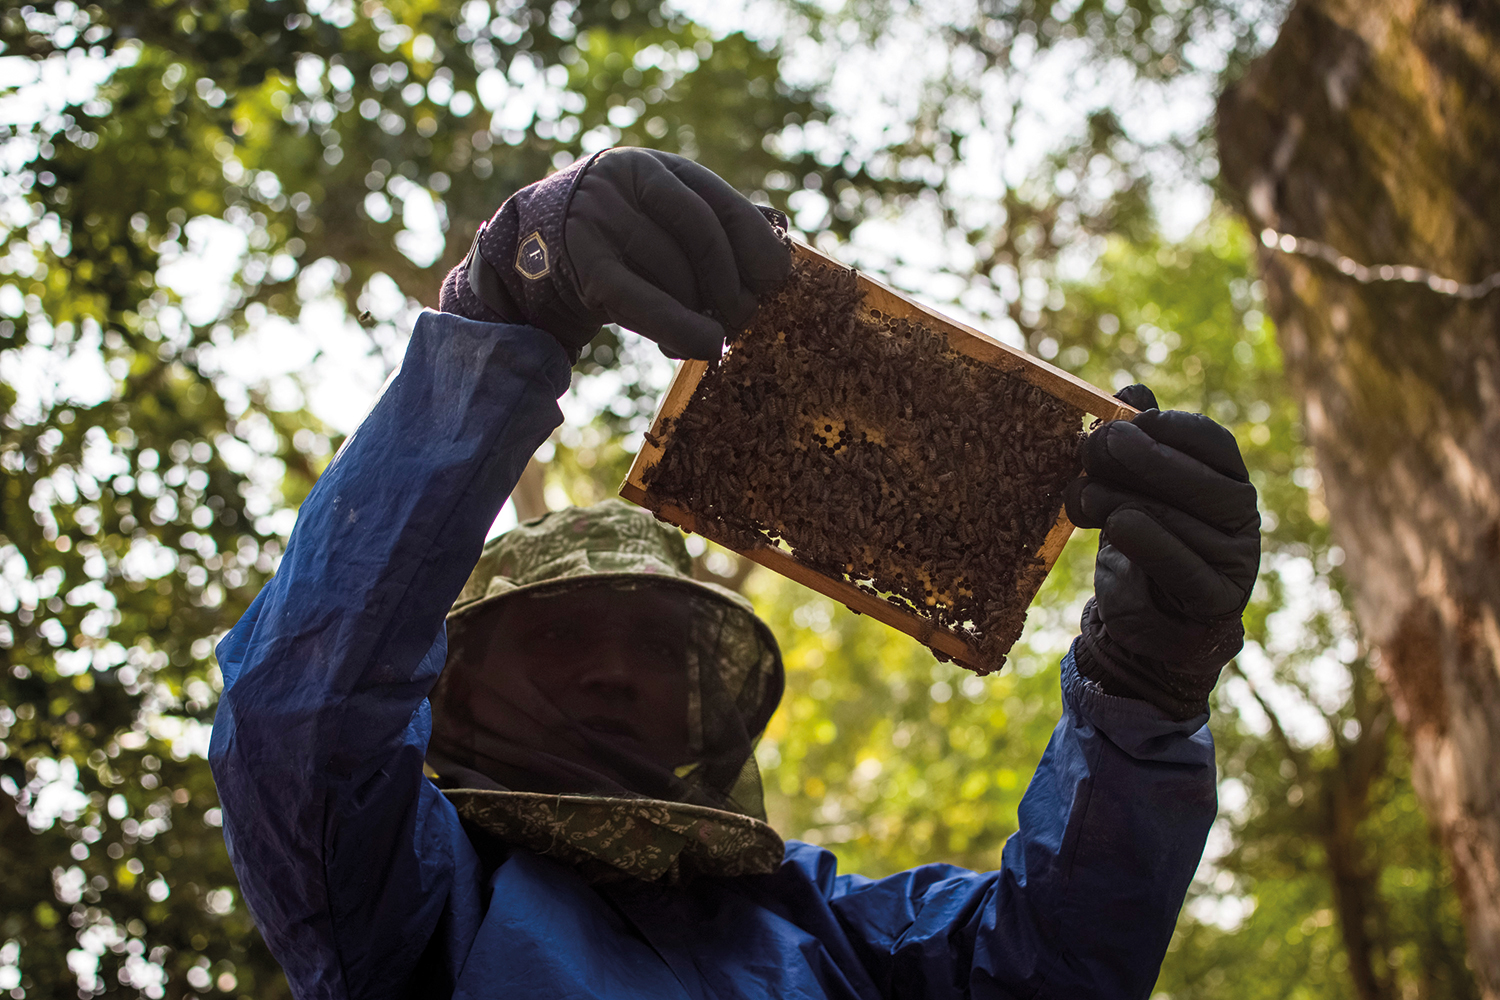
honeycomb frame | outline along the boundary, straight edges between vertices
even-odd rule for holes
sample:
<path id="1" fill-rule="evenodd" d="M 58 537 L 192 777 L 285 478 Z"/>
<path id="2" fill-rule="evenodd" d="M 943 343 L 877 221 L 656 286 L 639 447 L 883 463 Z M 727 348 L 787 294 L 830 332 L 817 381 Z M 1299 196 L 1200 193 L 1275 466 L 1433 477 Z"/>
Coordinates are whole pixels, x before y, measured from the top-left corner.
<path id="1" fill-rule="evenodd" d="M 985 632 L 940 622 L 943 616 L 842 573 L 835 575 L 827 561 L 802 557 L 771 529 L 747 531 L 744 519 L 737 525 L 681 502 L 682 498 L 654 486 L 680 421 L 704 388 L 716 393 L 733 392 L 713 377 L 725 362 L 682 361 L 619 494 L 687 532 L 696 533 L 847 606 L 916 638 L 942 659 L 951 659 L 981 674 L 998 669 L 1024 623 L 1025 613 L 1074 529 L 1061 508 L 1060 489 L 1045 499 L 1057 507 L 1057 515 L 1009 553 L 1016 567 L 1008 612 Z M 1079 433 L 1088 417 L 1103 420 L 1128 418 L 1137 412 L 1105 391 L 968 326 L 952 320 L 802 244 L 793 243 L 795 266 L 827 272 L 858 287 L 853 309 L 858 329 L 905 330 L 904 336 L 934 334 L 941 340 L 943 352 L 973 369 L 973 362 L 1022 382 L 1077 412 Z M 828 414 L 825 427 L 812 429 L 814 440 L 836 455 L 850 437 L 847 426 L 854 413 Z M 733 337 L 726 360 L 741 341 Z"/>

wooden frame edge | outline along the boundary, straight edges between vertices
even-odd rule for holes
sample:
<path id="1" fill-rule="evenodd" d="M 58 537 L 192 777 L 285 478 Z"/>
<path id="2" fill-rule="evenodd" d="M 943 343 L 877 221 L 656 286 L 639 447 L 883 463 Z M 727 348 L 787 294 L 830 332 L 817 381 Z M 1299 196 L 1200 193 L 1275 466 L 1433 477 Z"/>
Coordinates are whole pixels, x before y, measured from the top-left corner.
<path id="1" fill-rule="evenodd" d="M 984 670 L 976 648 L 966 637 L 904 610 L 849 583 L 828 576 L 803 564 L 793 556 L 774 546 L 760 545 L 748 550 L 738 548 L 717 534 L 712 523 L 702 522 L 690 512 L 674 504 L 665 503 L 652 507 L 647 494 L 628 482 L 621 490 L 621 495 L 688 533 L 697 534 L 842 604 L 858 614 L 865 615 L 897 629 L 970 669 Z"/>
<path id="2" fill-rule="evenodd" d="M 652 419 L 651 428 L 632 462 L 620 491 L 621 495 L 640 505 L 650 509 L 648 504 L 625 493 L 625 486 L 632 486 L 641 497 L 645 496 L 644 472 L 661 460 L 667 440 L 654 438 L 664 421 L 675 418 L 685 409 L 708 366 L 708 361 L 684 360 L 679 365 Z"/>

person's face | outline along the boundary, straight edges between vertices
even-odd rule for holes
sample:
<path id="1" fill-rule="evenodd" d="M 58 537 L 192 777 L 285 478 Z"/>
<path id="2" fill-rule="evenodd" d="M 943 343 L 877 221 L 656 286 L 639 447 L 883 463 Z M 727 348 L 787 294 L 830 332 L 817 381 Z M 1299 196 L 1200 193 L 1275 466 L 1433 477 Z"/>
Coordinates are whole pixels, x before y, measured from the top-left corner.
<path id="1" fill-rule="evenodd" d="M 521 671 L 570 721 L 632 747 L 647 758 L 669 768 L 689 762 L 687 647 L 692 626 L 693 603 L 673 590 L 647 587 L 623 590 L 603 585 L 552 596 L 510 601 L 503 609 L 493 633 L 497 638 L 487 655 L 486 670 Z"/>

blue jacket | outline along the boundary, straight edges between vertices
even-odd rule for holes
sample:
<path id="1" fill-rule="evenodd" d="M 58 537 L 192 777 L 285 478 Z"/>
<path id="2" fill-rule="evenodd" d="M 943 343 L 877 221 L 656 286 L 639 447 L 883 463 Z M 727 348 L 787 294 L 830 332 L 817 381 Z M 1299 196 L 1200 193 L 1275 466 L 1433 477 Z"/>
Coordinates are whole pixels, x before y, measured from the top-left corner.
<path id="1" fill-rule="evenodd" d="M 999 872 L 977 873 L 937 863 L 878 880 L 838 872 L 830 852 L 792 841 L 779 873 L 666 888 L 635 883 L 595 888 L 547 858 L 518 849 L 492 869 L 475 853 L 452 807 L 422 772 L 431 716 L 426 697 L 446 658 L 443 617 L 477 559 L 485 534 L 532 452 L 562 419 L 556 403 L 571 377 L 564 351 L 543 331 L 427 313 L 418 320 L 402 368 L 307 498 L 277 574 L 217 650 L 226 685 L 212 735 L 211 761 L 222 800 L 225 835 L 246 901 L 299 998 L 666 998 L 1147 997 L 1216 809 L 1212 743 L 1202 718 L 1176 723 L 1144 703 L 1107 696 L 1062 661 L 1064 711 L 1025 797 Z"/>

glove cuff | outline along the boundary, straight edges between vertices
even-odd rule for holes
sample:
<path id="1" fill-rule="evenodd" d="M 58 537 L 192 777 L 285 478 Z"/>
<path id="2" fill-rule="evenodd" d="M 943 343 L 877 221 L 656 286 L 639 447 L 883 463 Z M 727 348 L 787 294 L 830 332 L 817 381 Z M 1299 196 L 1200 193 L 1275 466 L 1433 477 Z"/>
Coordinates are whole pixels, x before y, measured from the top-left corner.
<path id="1" fill-rule="evenodd" d="M 525 322 L 524 318 L 507 296 L 503 303 L 497 301 L 496 305 L 504 308 L 503 312 L 487 304 L 477 296 L 471 287 L 469 277 L 470 258 L 475 252 L 473 243 L 470 250 L 461 263 L 450 270 L 442 285 L 439 301 L 439 310 L 482 322 L 519 324 Z"/>
<path id="2" fill-rule="evenodd" d="M 1207 710 L 1209 695 L 1216 684 L 1223 666 L 1243 647 L 1243 626 L 1238 614 L 1210 622 L 1205 638 L 1188 662 L 1172 663 L 1141 655 L 1125 648 L 1109 635 L 1094 598 L 1089 599 L 1082 615 L 1080 640 L 1074 647 L 1075 663 L 1081 675 L 1098 683 L 1107 694 L 1143 700 L 1161 709 L 1175 720 L 1188 719 Z"/>
<path id="3" fill-rule="evenodd" d="M 440 308 L 477 319 L 527 323 L 551 333 L 575 357 L 603 326 L 604 318 L 586 308 L 579 297 L 577 279 L 565 249 L 564 229 L 568 208 L 581 177 L 600 154 L 595 154 L 513 194 L 478 232 L 466 258 L 445 280 Z"/>

